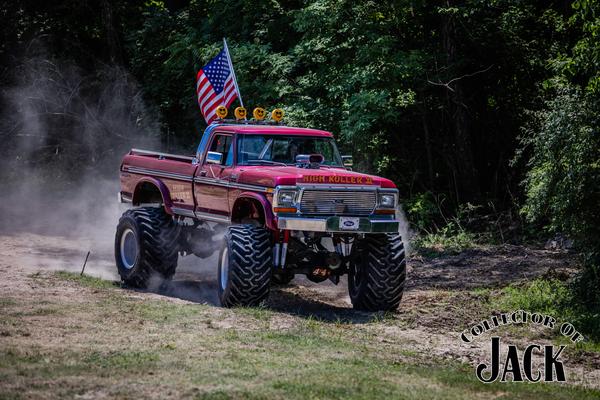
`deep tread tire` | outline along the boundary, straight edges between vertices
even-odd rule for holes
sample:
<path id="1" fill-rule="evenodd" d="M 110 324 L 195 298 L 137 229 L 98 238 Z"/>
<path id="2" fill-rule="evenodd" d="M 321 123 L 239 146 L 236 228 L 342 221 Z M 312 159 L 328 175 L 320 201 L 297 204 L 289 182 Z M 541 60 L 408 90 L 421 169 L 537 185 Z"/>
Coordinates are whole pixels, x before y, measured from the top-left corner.
<path id="1" fill-rule="evenodd" d="M 219 253 L 218 285 L 219 297 L 222 305 L 226 307 L 241 306 L 255 306 L 261 304 L 268 296 L 272 270 L 272 249 L 270 232 L 265 228 L 252 225 L 229 226 L 225 235 L 223 247 Z M 229 263 L 223 274 L 224 258 Z"/>
<path id="2" fill-rule="evenodd" d="M 354 245 L 352 251 L 354 258 L 349 271 L 348 283 L 350 298 L 355 309 L 369 311 L 392 311 L 398 309 L 403 293 L 406 276 L 406 268 L 405 253 L 401 237 L 395 233 L 385 235 L 368 235 Z"/>
<path id="3" fill-rule="evenodd" d="M 152 207 L 143 207 L 125 211 L 121 217 L 118 224 L 115 239 L 115 258 L 118 271 L 123 282 L 128 285 L 139 288 L 146 288 L 151 275 L 158 274 L 161 279 L 170 279 L 175 274 L 178 259 L 180 227 L 162 208 Z M 137 256 L 132 268 L 126 268 L 121 258 L 121 236 L 129 229 L 133 231 L 136 239 L 137 247 Z"/>

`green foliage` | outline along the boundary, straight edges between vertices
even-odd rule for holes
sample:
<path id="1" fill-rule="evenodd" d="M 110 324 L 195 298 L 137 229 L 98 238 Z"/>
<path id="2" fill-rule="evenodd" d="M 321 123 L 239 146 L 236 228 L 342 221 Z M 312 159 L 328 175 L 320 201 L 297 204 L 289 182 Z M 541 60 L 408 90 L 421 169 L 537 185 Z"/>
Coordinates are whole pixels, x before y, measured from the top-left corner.
<path id="1" fill-rule="evenodd" d="M 443 227 L 434 233 L 421 234 L 414 239 L 413 244 L 416 250 L 421 254 L 428 257 L 434 257 L 446 254 L 456 254 L 475 246 L 476 242 L 476 236 L 472 233 L 468 232 L 454 222 L 450 222 L 449 224 Z"/>
<path id="2" fill-rule="evenodd" d="M 417 194 L 405 202 L 404 205 L 407 216 L 413 226 L 420 231 L 424 231 L 434 226 L 436 220 L 439 215 L 439 211 L 434 196 L 431 192 L 426 192 Z"/>
<path id="3" fill-rule="evenodd" d="M 561 83 L 557 90 L 557 97 L 547 102 L 548 109 L 539 113 L 539 130 L 529 132 L 530 136 L 526 143 L 532 147 L 533 153 L 530 163 L 530 170 L 525 181 L 527 200 L 523 210 L 530 221 L 542 220 L 547 222 L 548 229 L 564 233 L 575 239 L 576 246 L 583 252 L 585 268 L 573 289 L 571 301 L 581 304 L 592 315 L 600 316 L 600 274 L 598 270 L 600 263 L 600 216 L 597 211 L 600 200 L 600 137 L 599 132 L 600 122 L 597 112 L 599 103 L 592 93 L 586 94 L 571 85 Z"/>
<path id="4" fill-rule="evenodd" d="M 575 11 L 569 22 L 579 32 L 578 39 L 572 49 L 571 54 L 560 58 L 562 62 L 555 63 L 556 69 L 564 75 L 570 78 L 580 81 L 583 87 L 589 92 L 600 97 L 600 3 L 596 0 L 577 0 L 572 3 L 572 7 Z"/>
<path id="5" fill-rule="evenodd" d="M 53 55 L 73 59 L 94 71 L 96 64 L 121 64 L 134 74 L 142 86 L 144 99 L 160 120 L 163 138 L 169 151 L 193 150 L 205 125 L 197 106 L 194 81 L 197 70 L 221 49 L 223 36 L 228 38 L 244 101 L 248 108 L 285 106 L 289 123 L 330 130 L 337 136 L 344 152 L 353 153 L 357 169 L 393 178 L 406 198 L 424 192 L 443 193 L 453 206 L 467 202 L 485 203 L 489 198 L 501 208 L 511 206 L 521 170 L 509 171 L 506 167 L 514 152 L 519 128 L 528 120 L 527 109 L 537 109 L 541 103 L 539 85 L 560 70 L 576 79 L 584 79 L 591 91 L 596 86 L 598 59 L 596 1 L 576 1 L 572 7 L 528 1 L 497 0 L 490 2 L 470 0 L 455 5 L 427 4 L 405 0 L 390 2 L 335 0 L 312 0 L 308 2 L 282 2 L 237 0 L 217 3 L 205 0 L 186 2 L 141 1 L 129 2 L 118 1 L 87 5 L 67 0 L 44 6 L 28 1 L 3 6 L 2 16 L 14 23 L 4 27 L 0 54 L 6 56 L 30 48 L 28 40 L 38 35 Z M 7 57 L 3 57 L 3 72 L 14 69 Z M 3 73 L 0 80 L 10 79 Z"/>
<path id="6" fill-rule="evenodd" d="M 590 339 L 596 342 L 600 342 L 600 314 L 582 305 L 578 298 L 573 296 L 580 287 L 580 281 L 566 282 L 554 279 L 544 279 L 540 278 L 524 284 L 512 285 L 502 289 L 498 296 L 491 296 L 493 306 L 503 311 L 511 311 L 520 309 L 547 314 L 556 318 L 561 322 L 570 322 Z"/>
<path id="7" fill-rule="evenodd" d="M 534 149 L 525 183 L 527 199 L 524 212 L 531 221 L 547 217 L 551 229 L 564 232 L 577 238 L 582 245 L 589 246 L 600 249 L 600 215 L 596 212 L 600 194 L 600 138 L 599 134 L 600 120 L 596 111 L 600 103 L 585 95 L 578 89 L 566 84 L 561 84 L 554 99 L 547 101 L 547 109 L 538 113 L 539 129 L 529 131 L 525 143 Z"/>
<path id="8" fill-rule="evenodd" d="M 118 1 L 87 5 L 67 0 L 42 7 L 31 1 L 5 5 L 2 15 L 15 24 L 6 24 L 0 55 L 16 54 L 31 47 L 27 41 L 38 34 L 51 54 L 73 59 L 94 71 L 94 64 L 120 64 L 133 73 L 141 85 L 145 102 L 161 122 L 162 139 L 169 151 L 193 151 L 205 126 L 197 105 L 194 80 L 198 69 L 222 48 L 222 38 L 227 37 L 246 107 L 285 107 L 289 124 L 332 130 L 345 153 L 353 154 L 357 169 L 392 178 L 406 198 L 425 191 L 445 195 L 451 208 L 467 202 L 484 204 L 491 199 L 501 208 L 512 206 L 522 166 L 511 172 L 506 167 L 514 152 L 519 128 L 529 119 L 525 110 L 540 108 L 540 82 L 548 82 L 555 72 L 588 62 L 585 71 L 594 71 L 596 58 L 594 2 L 577 2 L 576 9 L 530 1 L 497 0 L 490 2 L 471 0 L 449 6 L 402 0 L 390 2 L 335 0 L 313 0 L 306 2 L 239 1 L 217 2 L 205 0 L 186 2 L 141 1 L 129 2 Z M 15 69 L 6 56 L 1 72 Z M 579 27 L 589 35 L 571 35 L 573 27 Z M 11 132 L 13 126 L 0 126 L 0 131 Z M 567 53 L 576 44 L 579 51 Z M 10 79 L 3 73 L 0 80 Z"/>
<path id="9" fill-rule="evenodd" d="M 455 254 L 474 247 L 479 236 L 465 226 L 472 220 L 475 207 L 468 203 L 460 206 L 457 212 L 451 217 L 446 217 L 443 210 L 444 196 L 435 197 L 430 193 L 424 193 L 410 200 L 407 204 L 407 212 L 409 219 L 419 231 L 413 240 L 413 245 L 418 252 L 426 256 L 433 257 L 445 254 Z"/>
<path id="10" fill-rule="evenodd" d="M 575 240 L 575 244 L 583 254 L 584 269 L 577 278 L 569 292 L 569 300 L 572 308 L 577 309 L 587 325 L 598 331 L 600 323 L 600 215 L 597 210 L 600 203 L 600 117 L 597 112 L 600 105 L 599 73 L 600 59 L 600 43 L 597 38 L 600 31 L 600 4 L 596 1 L 579 0 L 572 3 L 574 14 L 569 18 L 568 25 L 576 34 L 577 39 L 569 51 L 559 53 L 549 62 L 555 73 L 554 78 L 545 82 L 544 86 L 549 95 L 544 108 L 536 113 L 522 140 L 524 148 L 531 148 L 532 154 L 525 180 L 526 200 L 523 210 L 529 221 L 540 221 L 546 224 L 549 230 L 565 233 Z"/>
<path id="11" fill-rule="evenodd" d="M 478 244 L 491 243 L 505 243 L 513 240 L 516 234 L 508 227 L 514 223 L 514 218 L 508 213 L 496 211 L 494 204 L 490 202 L 489 207 L 477 206 L 470 203 L 461 204 L 457 210 L 448 206 L 445 195 L 435 195 L 429 191 L 417 195 L 403 203 L 409 221 L 417 233 L 412 243 L 420 253 L 427 256 L 438 256 L 444 254 L 455 254 L 474 247 Z"/>
<path id="12" fill-rule="evenodd" d="M 536 82 L 550 77 L 545 61 L 558 49 L 564 48 L 560 34 L 558 44 L 550 44 L 546 38 L 550 32 L 564 28 L 563 9 L 509 1 L 484 2 L 470 1 L 451 7 L 433 7 L 404 0 L 380 3 L 372 1 L 317 0 L 304 3 L 288 2 L 283 3 L 238 1 L 215 4 L 209 1 L 195 1 L 177 9 L 168 9 L 159 2 L 148 3 L 144 8 L 142 29 L 129 29 L 127 45 L 131 68 L 142 83 L 147 101 L 159 108 L 164 128 L 170 135 L 170 143 L 192 150 L 205 124 L 196 105 L 194 86 L 195 72 L 220 50 L 223 36 L 228 39 L 242 94 L 247 108 L 284 106 L 289 124 L 326 129 L 335 133 L 344 153 L 353 154 L 357 169 L 383 175 L 394 180 L 406 197 L 428 191 L 443 193 L 453 205 L 479 199 L 471 196 L 480 193 L 502 202 L 509 201 L 503 186 L 514 184 L 504 169 L 514 150 L 516 133 L 526 117 L 522 110 L 538 103 Z M 463 162 L 473 159 L 473 168 Z M 459 117 L 456 110 L 467 112 Z"/>
<path id="13" fill-rule="evenodd" d="M 536 279 L 524 285 L 512 285 L 505 288 L 501 291 L 501 295 L 497 301 L 497 305 L 503 310 L 516 310 L 521 309 L 533 312 L 538 312 L 551 315 L 557 317 L 563 314 L 564 306 L 568 304 L 570 290 L 564 282 L 557 280 Z"/>

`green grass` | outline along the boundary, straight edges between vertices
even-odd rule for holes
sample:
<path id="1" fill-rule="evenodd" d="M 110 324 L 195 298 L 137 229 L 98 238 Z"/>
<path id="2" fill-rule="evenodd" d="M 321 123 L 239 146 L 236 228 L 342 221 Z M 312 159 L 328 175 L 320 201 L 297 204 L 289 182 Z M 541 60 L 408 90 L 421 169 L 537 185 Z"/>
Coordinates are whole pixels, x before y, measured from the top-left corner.
<path id="1" fill-rule="evenodd" d="M 81 275 L 80 273 L 76 273 L 63 271 L 59 271 L 54 274 L 59 278 L 68 281 L 77 283 L 87 287 L 98 289 L 104 289 L 118 287 L 121 285 L 118 282 L 105 280 L 100 278 L 94 277 L 87 275 Z"/>
<path id="2" fill-rule="evenodd" d="M 17 301 L 11 298 L 4 298 L 0 299 L 0 309 L 8 308 L 17 304 L 18 304 Z"/>
<path id="3" fill-rule="evenodd" d="M 76 375 L 79 380 L 79 391 L 84 392 L 104 382 L 109 387 L 116 381 L 122 385 L 129 381 L 148 387 L 150 393 L 159 379 L 162 385 L 185 396 L 187 391 L 196 388 L 198 398 L 360 399 L 372 398 L 429 399 L 460 399 L 493 396 L 510 399 L 588 399 L 597 398 L 598 392 L 576 388 L 544 384 L 500 384 L 484 385 L 475 378 L 472 369 L 463 365 L 431 360 L 432 366 L 412 364 L 397 361 L 392 357 L 378 355 L 376 351 L 359 350 L 349 340 L 328 341 L 319 336 L 313 337 L 303 331 L 294 333 L 266 335 L 254 332 L 246 332 L 234 338 L 228 337 L 218 343 L 222 354 L 218 357 L 202 357 L 198 350 L 215 341 L 198 339 L 197 348 L 177 351 L 157 348 L 144 351 L 123 350 L 112 352 L 67 352 L 60 354 L 0 354 L 2 371 L 16 366 L 17 379 L 36 380 L 36 386 L 40 393 L 54 393 L 57 397 L 68 396 L 73 388 L 60 386 L 60 382 L 67 381 Z M 123 394 L 134 395 L 126 390 Z"/>
<path id="4" fill-rule="evenodd" d="M 260 321 L 269 321 L 275 313 L 273 311 L 265 307 L 241 307 L 237 309 L 238 314 L 249 316 L 254 318 Z"/>
<path id="5" fill-rule="evenodd" d="M 103 353 L 95 351 L 83 358 L 83 365 L 92 365 L 97 368 L 111 370 L 118 369 L 127 371 L 136 370 L 145 370 L 156 365 L 159 360 L 159 356 L 157 352 L 153 351 L 123 351 Z"/>
<path id="6" fill-rule="evenodd" d="M 513 310 L 522 309 L 533 312 L 538 312 L 555 316 L 563 314 L 562 306 L 569 297 L 569 290 L 565 283 L 557 280 L 536 279 L 528 283 L 508 286 L 501 290 L 500 296 L 495 299 L 495 304 L 502 309 Z"/>
<path id="7" fill-rule="evenodd" d="M 120 299 L 120 303 L 117 307 L 124 308 L 123 312 L 141 319 L 162 324 L 181 322 L 196 316 L 200 315 L 201 311 L 207 307 L 200 304 L 177 304 L 169 302 L 156 300 L 141 302 L 133 300 L 126 300 Z M 114 302 L 111 300 L 108 305 Z"/>
<path id="8" fill-rule="evenodd" d="M 586 342 L 576 344 L 578 349 L 586 349 L 595 351 L 600 349 L 600 332 L 598 328 L 600 324 L 600 314 L 583 310 L 573 301 L 571 288 L 568 283 L 560 280 L 539 278 L 528 282 L 510 285 L 502 289 L 497 293 L 488 297 L 490 304 L 493 308 L 505 311 L 523 310 L 541 313 L 553 316 L 561 323 L 566 322 L 572 323 L 577 329 L 586 335 Z M 556 330 L 557 339 L 560 334 Z"/>
<path id="9" fill-rule="evenodd" d="M 83 302 L 47 304 L 43 307 L 61 307 L 54 323 L 44 322 L 30 329 L 50 329 L 54 336 L 45 340 L 39 335 L 20 339 L 14 335 L 8 339 L 20 342 L 0 342 L 0 383 L 0 397 L 72 398 L 77 396 L 92 397 L 101 389 L 108 398 L 148 397 L 160 393 L 162 397 L 216 399 L 376 399 L 466 399 L 491 397 L 511 399 L 591 399 L 600 397 L 600 392 L 574 387 L 545 384 L 483 384 L 478 381 L 471 366 L 425 355 L 391 335 L 384 344 L 379 340 L 383 328 L 397 323 L 393 315 L 383 314 L 364 324 L 338 323 L 286 314 L 263 308 L 224 309 L 207 306 L 131 296 L 131 292 L 106 285 L 104 289 L 85 296 Z M 100 283 L 68 274 L 57 274 L 62 279 L 96 289 Z M 36 300 L 18 299 L 12 307 L 31 309 Z M 37 322 L 23 319 L 21 324 L 33 324 Z M 74 318 L 78 323 L 66 323 L 68 318 Z M 281 327 L 276 324 L 283 319 L 287 322 Z"/>

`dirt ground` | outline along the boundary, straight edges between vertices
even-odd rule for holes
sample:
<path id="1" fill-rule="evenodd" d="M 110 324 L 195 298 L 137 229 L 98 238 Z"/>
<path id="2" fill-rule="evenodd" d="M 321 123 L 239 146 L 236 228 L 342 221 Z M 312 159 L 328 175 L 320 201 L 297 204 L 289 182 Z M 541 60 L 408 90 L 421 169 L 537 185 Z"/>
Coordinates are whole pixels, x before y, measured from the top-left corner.
<path id="1" fill-rule="evenodd" d="M 336 286 L 329 281 L 317 285 L 299 276 L 289 286 L 273 288 L 267 307 L 272 313 L 269 319 L 269 329 L 285 329 L 296 324 L 299 319 L 336 322 L 342 321 L 358 335 L 370 334 L 382 349 L 392 348 L 399 354 L 407 354 L 420 360 L 433 357 L 474 366 L 489 359 L 489 336 L 485 335 L 469 344 L 462 343 L 459 338 L 460 332 L 497 310 L 490 310 L 478 289 L 503 287 L 510 283 L 530 279 L 548 273 L 572 273 L 577 265 L 574 256 L 562 252 L 506 245 L 465 251 L 458 255 L 432 259 L 410 258 L 406 291 L 399 311 L 392 315 L 381 316 L 353 311 L 347 293 L 346 280 Z M 0 350 L 7 351 L 24 347 L 38 348 L 60 342 L 63 333 L 44 316 L 26 312 L 37 305 L 85 304 L 92 301 L 96 292 L 85 287 L 57 279 L 52 271 L 80 272 L 87 251 L 92 250 L 85 270 L 85 274 L 108 280 L 117 280 L 110 240 L 100 241 L 88 238 L 45 235 L 21 232 L 0 235 L 0 301 L 20 305 L 20 312 L 12 314 L 12 324 L 3 324 L 0 334 Z M 214 258 L 203 260 L 191 256 L 183 259 L 171 284 L 148 292 L 114 288 L 137 300 L 153 300 L 181 304 L 205 304 L 207 317 L 217 329 L 252 330 L 255 321 L 218 307 L 216 295 L 216 262 Z M 564 359 L 570 385 L 600 388 L 600 357 L 596 352 L 586 354 L 567 348 Z M 499 331 L 503 341 L 518 345 L 521 350 L 532 340 L 539 344 L 550 344 L 552 340 L 545 331 L 530 329 L 506 329 Z M 71 307 L 68 315 L 58 314 L 62 325 L 76 325 L 85 319 L 86 307 Z M 80 334 L 69 339 L 82 343 L 95 338 Z M 118 337 L 121 328 L 118 322 L 108 321 Z M 14 320 L 15 315 L 26 315 L 20 319 Z M 22 305 L 18 299 L 28 299 Z M 6 384 L 0 382 L 0 392 Z"/>

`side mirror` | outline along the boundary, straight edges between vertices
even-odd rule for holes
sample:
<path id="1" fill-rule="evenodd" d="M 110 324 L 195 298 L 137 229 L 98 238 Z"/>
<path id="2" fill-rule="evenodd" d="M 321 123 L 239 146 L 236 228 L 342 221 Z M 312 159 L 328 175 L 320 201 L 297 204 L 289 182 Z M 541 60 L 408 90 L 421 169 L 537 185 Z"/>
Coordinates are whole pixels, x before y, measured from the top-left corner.
<path id="1" fill-rule="evenodd" d="M 353 164 L 353 157 L 350 155 L 343 155 L 342 157 L 341 155 L 343 166 L 348 168 L 352 168 Z"/>
<path id="2" fill-rule="evenodd" d="M 209 164 L 218 164 L 218 165 L 222 164 L 223 154 L 224 153 L 208 151 L 207 154 L 206 162 Z"/>

